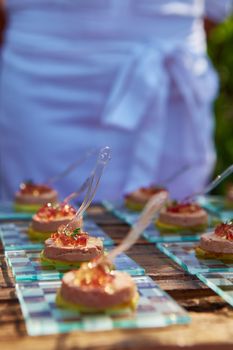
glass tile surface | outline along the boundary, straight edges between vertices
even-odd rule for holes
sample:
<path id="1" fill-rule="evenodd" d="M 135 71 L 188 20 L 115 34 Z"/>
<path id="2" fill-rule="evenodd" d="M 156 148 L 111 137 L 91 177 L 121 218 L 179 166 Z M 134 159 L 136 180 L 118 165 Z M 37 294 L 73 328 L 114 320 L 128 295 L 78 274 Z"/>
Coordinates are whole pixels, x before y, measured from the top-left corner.
<path id="1" fill-rule="evenodd" d="M 12 250 L 28 250 L 43 249 L 43 243 L 41 242 L 32 241 L 29 237 L 27 233 L 28 227 L 28 223 L 23 223 L 21 224 L 4 224 L 0 225 L 0 237 L 5 250 L 7 251 Z M 105 246 L 113 246 L 113 240 L 98 226 L 91 220 L 85 217 L 84 224 L 84 230 L 88 231 L 90 235 L 96 237 L 100 237 L 103 241 Z"/>
<path id="2" fill-rule="evenodd" d="M 226 207 L 225 201 L 223 196 L 214 196 L 208 195 L 206 196 L 199 196 L 198 199 L 199 204 L 208 211 L 212 213 L 214 213 L 219 216 L 222 221 L 228 221 L 233 220 L 233 208 L 231 209 Z"/>
<path id="3" fill-rule="evenodd" d="M 150 278 L 147 276 L 133 277 L 138 289 L 140 297 L 136 311 L 127 313 L 119 310 L 111 314 L 94 314 L 86 315 L 73 311 L 57 308 L 55 301 L 56 292 L 60 286 L 61 281 L 46 281 L 16 284 L 16 289 L 26 324 L 28 334 L 35 336 L 68 332 L 75 330 L 90 331 L 96 331 L 111 330 L 117 328 L 137 328 L 162 327 L 174 324 L 181 324 L 188 323 L 190 319 L 187 313 Z"/>
<path id="4" fill-rule="evenodd" d="M 29 220 L 31 219 L 33 214 L 31 213 L 16 212 L 14 209 L 13 204 L 10 202 L 1 202 L 0 205 L 0 220 L 19 220 L 17 219 L 24 220 Z"/>
<path id="5" fill-rule="evenodd" d="M 199 241 L 200 236 L 204 232 L 196 233 L 161 233 L 155 226 L 152 222 L 148 227 L 143 233 L 142 236 L 147 240 L 152 243 L 163 242 L 180 242 Z M 117 202 L 112 202 L 104 201 L 102 203 L 108 211 L 112 212 L 115 216 L 122 220 L 131 226 L 136 222 L 140 214 L 139 212 L 135 212 L 130 210 L 125 207 L 123 203 L 119 201 Z M 207 232 L 212 231 L 211 226 L 205 231 Z"/>
<path id="6" fill-rule="evenodd" d="M 183 242 L 179 243 L 158 243 L 157 246 L 159 250 L 169 257 L 175 262 L 180 265 L 183 269 L 192 274 L 202 273 L 203 272 L 208 272 L 223 271 L 228 272 L 233 271 L 233 262 L 217 260 L 218 259 L 203 259 L 196 257 L 195 252 L 195 247 L 199 243 L 195 242 Z"/>
<path id="7" fill-rule="evenodd" d="M 233 307 L 233 272 L 216 272 L 214 273 L 199 273 L 198 272 L 197 277 L 210 288 L 214 291 L 228 303 Z"/>
<path id="8" fill-rule="evenodd" d="M 26 281 L 49 280 L 55 280 L 60 279 L 65 271 L 73 269 L 71 268 L 60 268 L 57 270 L 51 265 L 45 267 L 41 265 L 40 260 L 40 254 L 41 250 L 32 251 L 30 250 L 21 250 L 17 251 L 7 251 L 6 254 L 9 266 L 11 267 L 14 277 L 16 281 Z M 128 273 L 133 276 L 144 275 L 145 270 L 140 266 L 133 260 L 125 254 L 120 254 L 116 259 L 115 264 L 115 268 L 118 270 L 124 271 Z"/>

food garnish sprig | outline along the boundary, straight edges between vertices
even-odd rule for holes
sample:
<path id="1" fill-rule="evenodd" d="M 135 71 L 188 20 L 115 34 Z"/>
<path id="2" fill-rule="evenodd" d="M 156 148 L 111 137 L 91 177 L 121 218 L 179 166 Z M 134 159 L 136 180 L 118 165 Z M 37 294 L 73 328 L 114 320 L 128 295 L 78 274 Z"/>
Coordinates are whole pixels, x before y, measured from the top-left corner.
<path id="1" fill-rule="evenodd" d="M 64 233 L 64 226 L 66 225 L 61 225 L 59 228 L 57 233 L 53 233 L 51 236 L 51 237 L 53 240 L 61 242 L 63 246 L 86 246 L 89 236 L 86 232 L 82 232 L 80 227 L 78 227 L 70 231 L 66 230 Z"/>
<path id="2" fill-rule="evenodd" d="M 71 238 L 72 236 L 75 240 L 76 238 L 79 234 L 80 234 L 81 230 L 80 226 L 79 228 L 74 229 L 72 233 L 71 234 Z"/>

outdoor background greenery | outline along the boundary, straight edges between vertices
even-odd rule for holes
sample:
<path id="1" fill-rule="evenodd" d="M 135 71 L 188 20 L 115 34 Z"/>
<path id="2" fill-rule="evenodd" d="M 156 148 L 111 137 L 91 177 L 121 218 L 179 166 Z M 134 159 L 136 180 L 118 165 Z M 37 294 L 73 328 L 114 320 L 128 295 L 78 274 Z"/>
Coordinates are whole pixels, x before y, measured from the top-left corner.
<path id="1" fill-rule="evenodd" d="M 208 37 L 208 49 L 210 57 L 220 77 L 220 91 L 218 99 L 216 101 L 215 106 L 216 124 L 215 137 L 217 152 L 217 162 L 215 171 L 215 175 L 218 174 L 233 162 L 233 16 L 226 21 L 215 28 Z M 219 193 L 223 193 L 225 189 L 226 183 L 230 181 L 233 182 L 233 174 L 231 177 L 216 190 Z"/>

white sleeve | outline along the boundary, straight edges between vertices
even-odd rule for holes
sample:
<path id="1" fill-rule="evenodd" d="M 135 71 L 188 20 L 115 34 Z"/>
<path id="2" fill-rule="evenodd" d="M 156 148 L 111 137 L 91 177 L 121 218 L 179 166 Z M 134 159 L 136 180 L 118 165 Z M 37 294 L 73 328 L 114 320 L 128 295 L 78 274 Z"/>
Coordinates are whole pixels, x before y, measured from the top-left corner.
<path id="1" fill-rule="evenodd" d="M 233 13 L 233 0 L 205 0 L 205 16 L 217 22 L 221 22 L 222 21 L 228 16 Z"/>

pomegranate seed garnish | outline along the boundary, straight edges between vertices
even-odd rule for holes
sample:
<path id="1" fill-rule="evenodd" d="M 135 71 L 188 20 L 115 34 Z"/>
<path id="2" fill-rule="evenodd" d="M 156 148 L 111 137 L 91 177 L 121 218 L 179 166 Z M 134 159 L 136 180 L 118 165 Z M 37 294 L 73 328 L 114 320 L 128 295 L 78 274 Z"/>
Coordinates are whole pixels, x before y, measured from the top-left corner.
<path id="1" fill-rule="evenodd" d="M 40 195 L 41 194 L 46 193 L 51 191 L 51 188 L 45 185 L 41 184 L 35 184 L 32 182 L 25 182 L 21 184 L 20 185 L 20 193 L 25 195 L 26 194 L 30 194 L 36 196 Z"/>
<path id="2" fill-rule="evenodd" d="M 227 233 L 226 238 L 229 240 L 233 240 L 233 231 L 231 231 Z"/>
<path id="3" fill-rule="evenodd" d="M 67 204 L 62 203 L 58 204 L 54 204 L 48 203 L 46 205 L 41 208 L 40 209 L 37 213 L 37 216 L 41 219 L 45 219 L 49 220 L 75 215 L 76 211 L 73 207 Z"/>
<path id="4" fill-rule="evenodd" d="M 171 203 L 167 208 L 167 212 L 178 213 L 194 213 L 200 210 L 201 210 L 201 208 L 198 204 L 194 203 Z"/>
<path id="5" fill-rule="evenodd" d="M 104 263 L 99 263 L 101 264 L 94 265 L 94 267 L 89 268 L 85 267 L 84 269 L 82 268 L 78 271 L 77 275 L 80 285 L 85 286 L 89 286 L 97 288 L 102 288 L 106 286 L 106 284 L 111 283 L 114 278 L 114 274 L 112 274 L 109 268 L 109 266 Z"/>
<path id="6" fill-rule="evenodd" d="M 77 232 L 69 233 L 62 232 L 53 233 L 51 236 L 52 239 L 56 241 L 58 241 L 64 246 L 86 246 L 87 244 L 88 239 L 89 235 L 88 234 L 84 232 L 80 232 L 80 228 Z M 75 231 L 78 229 L 74 230 Z"/>
<path id="7" fill-rule="evenodd" d="M 140 190 L 141 192 L 149 195 L 153 195 L 157 193 L 159 193 L 163 191 L 165 191 L 165 189 L 160 187 L 154 187 L 150 186 L 152 187 L 142 187 Z"/>
<path id="8" fill-rule="evenodd" d="M 218 225 L 217 226 L 215 229 L 215 234 L 220 237 L 224 237 L 229 240 L 233 240 L 233 223 L 229 222 L 231 223 L 222 223 Z"/>

